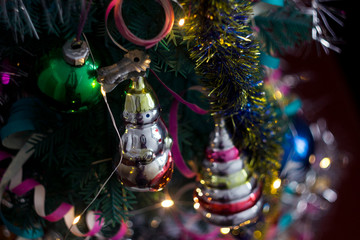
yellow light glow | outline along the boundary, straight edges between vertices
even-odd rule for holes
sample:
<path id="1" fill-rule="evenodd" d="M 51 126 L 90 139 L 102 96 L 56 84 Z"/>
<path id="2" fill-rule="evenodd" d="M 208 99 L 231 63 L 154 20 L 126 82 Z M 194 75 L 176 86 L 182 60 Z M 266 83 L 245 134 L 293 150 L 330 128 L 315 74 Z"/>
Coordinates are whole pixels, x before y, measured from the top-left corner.
<path id="1" fill-rule="evenodd" d="M 206 213 L 206 215 L 204 215 L 208 218 L 211 218 L 211 213 Z"/>
<path id="2" fill-rule="evenodd" d="M 222 228 L 220 228 L 220 230 L 221 234 L 225 235 L 229 233 L 230 232 L 230 228 L 226 227 Z"/>
<path id="3" fill-rule="evenodd" d="M 157 228 L 158 227 L 160 223 L 159 220 L 155 219 L 154 219 L 150 222 L 150 226 L 153 228 Z"/>
<path id="4" fill-rule="evenodd" d="M 197 202 L 196 203 L 195 202 L 193 206 L 194 208 L 195 209 L 199 209 L 200 205 L 201 204 Z"/>
<path id="5" fill-rule="evenodd" d="M 273 183 L 272 185 L 274 189 L 276 189 L 280 188 L 281 184 L 281 179 L 277 178 Z"/>
<path id="6" fill-rule="evenodd" d="M 251 223 L 251 222 L 252 221 L 248 220 L 238 225 L 241 226 L 239 227 L 245 226 Z"/>
<path id="7" fill-rule="evenodd" d="M 313 154 L 309 156 L 309 162 L 310 164 L 314 164 L 316 160 L 316 158 L 314 154 Z"/>
<path id="8" fill-rule="evenodd" d="M 80 215 L 76 217 L 75 217 L 72 224 L 74 225 L 78 223 L 81 217 Z"/>
<path id="9" fill-rule="evenodd" d="M 106 93 L 102 85 L 101 88 L 101 94 L 104 96 L 106 96 Z"/>
<path id="10" fill-rule="evenodd" d="M 282 94 L 281 91 L 277 90 L 276 92 L 275 90 L 274 97 L 274 98 L 278 100 L 282 98 Z"/>
<path id="11" fill-rule="evenodd" d="M 174 201 L 170 199 L 167 199 L 161 202 L 161 206 L 165 208 L 168 208 L 174 205 Z"/>
<path id="12" fill-rule="evenodd" d="M 178 23 L 178 24 L 180 27 L 184 26 L 185 20 L 184 18 L 181 18 Z"/>
<path id="13" fill-rule="evenodd" d="M 256 230 L 253 234 L 254 238 L 256 239 L 260 239 L 262 235 L 262 233 L 258 230 Z"/>
<path id="14" fill-rule="evenodd" d="M 324 169 L 329 167 L 331 163 L 331 162 L 330 158 L 326 158 L 328 157 L 324 158 L 320 161 L 319 165 L 321 169 L 322 168 Z"/>

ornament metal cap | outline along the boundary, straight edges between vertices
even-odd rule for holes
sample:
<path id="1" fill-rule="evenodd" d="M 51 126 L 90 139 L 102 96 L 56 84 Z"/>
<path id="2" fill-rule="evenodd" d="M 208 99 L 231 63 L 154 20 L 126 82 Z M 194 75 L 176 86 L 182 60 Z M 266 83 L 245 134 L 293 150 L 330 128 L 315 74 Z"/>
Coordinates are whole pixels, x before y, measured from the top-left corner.
<path id="1" fill-rule="evenodd" d="M 140 76 L 132 81 L 132 85 L 127 91 L 125 99 L 125 104 L 123 114 L 124 120 L 129 123 L 136 124 L 145 124 L 150 123 L 154 121 L 159 117 L 160 113 L 160 107 L 158 99 L 154 91 L 151 87 L 147 82 L 145 78 Z"/>
<path id="2" fill-rule="evenodd" d="M 72 66 L 83 66 L 88 58 L 89 56 L 90 51 L 88 46 L 86 42 L 80 40 L 78 41 L 77 42 L 75 38 L 74 40 L 70 40 L 65 43 L 62 50 L 63 50 L 63 56 L 65 61 Z"/>
<path id="3" fill-rule="evenodd" d="M 215 128 L 210 137 L 210 147 L 213 151 L 217 151 L 229 149 L 233 147 L 234 147 L 232 139 L 225 125 L 225 121 L 222 117 L 216 118 L 218 117 L 214 118 L 215 122 Z"/>
<path id="4" fill-rule="evenodd" d="M 153 90 L 144 77 L 138 77 L 137 79 L 133 79 L 132 84 L 130 88 L 127 92 L 125 100 L 125 110 L 129 113 L 140 113 L 157 109 L 159 105 L 159 103 L 156 95 L 155 95 Z"/>
<path id="5" fill-rule="evenodd" d="M 105 92 L 110 92 L 121 82 L 127 79 L 135 79 L 140 76 L 143 77 L 146 75 L 146 71 L 149 67 L 151 61 L 149 57 L 145 52 L 138 50 L 133 50 L 125 54 L 123 58 L 118 62 L 112 65 L 101 68 L 98 71 L 98 76 L 97 81 L 103 85 Z"/>

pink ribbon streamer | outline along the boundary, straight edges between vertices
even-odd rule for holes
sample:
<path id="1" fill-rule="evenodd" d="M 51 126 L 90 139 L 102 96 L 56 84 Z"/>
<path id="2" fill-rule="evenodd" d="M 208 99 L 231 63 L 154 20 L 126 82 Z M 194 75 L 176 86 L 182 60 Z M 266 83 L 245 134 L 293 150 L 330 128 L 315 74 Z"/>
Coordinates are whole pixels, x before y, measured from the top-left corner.
<path id="1" fill-rule="evenodd" d="M 126 39 L 131 42 L 139 46 L 143 46 L 147 49 L 151 48 L 163 39 L 171 30 L 173 26 L 174 22 L 174 12 L 170 0 L 158 0 L 164 9 L 165 15 L 165 20 L 164 27 L 158 35 L 152 39 L 145 40 L 137 37 L 127 28 L 122 15 L 122 4 L 123 0 L 112 0 L 108 6 L 105 16 L 105 20 L 106 24 L 109 15 L 112 8 L 114 8 L 114 18 L 116 26 L 121 35 Z"/>
<path id="2" fill-rule="evenodd" d="M 77 41 L 80 41 L 80 36 L 83 31 L 88 14 L 90 10 L 90 7 L 92 3 L 92 0 L 90 0 L 86 9 L 85 10 L 85 6 L 81 13 L 80 17 L 80 21 L 78 27 L 76 38 Z"/>
<path id="3" fill-rule="evenodd" d="M 96 214 L 100 212 L 89 211 L 87 214 L 86 221 L 87 225 L 90 230 L 86 233 L 81 233 L 76 225 L 72 226 L 75 217 L 74 214 L 74 206 L 65 202 L 61 203 L 59 207 L 51 213 L 47 215 L 45 213 L 45 195 L 46 191 L 43 185 L 39 183 L 33 179 L 28 179 L 22 180 L 22 168 L 19 173 L 11 179 L 10 186 L 10 190 L 17 195 L 21 196 L 34 189 L 34 207 L 37 214 L 42 217 L 48 221 L 52 222 L 56 222 L 64 219 L 67 226 L 74 235 L 81 237 L 100 235 L 97 233 L 99 233 L 104 224 L 104 220 L 100 221 L 100 216 Z M 127 231 L 127 227 L 126 223 L 122 220 L 121 226 L 119 230 L 110 240 L 119 240 L 125 235 Z M 12 156 L 6 152 L 0 151 L 0 161 L 4 160 Z"/>
<path id="4" fill-rule="evenodd" d="M 161 80 L 151 68 L 150 70 L 161 84 L 172 94 L 175 99 L 172 104 L 169 115 L 169 132 L 173 140 L 173 144 L 171 150 L 174 161 L 176 165 L 179 170 L 185 177 L 190 178 L 195 177 L 197 173 L 193 171 L 186 165 L 185 161 L 182 156 L 179 145 L 178 140 L 178 122 L 177 118 L 178 106 L 180 102 L 187 106 L 191 110 L 196 113 L 203 115 L 208 113 L 208 111 L 201 108 L 195 104 L 189 102 L 183 99 L 182 97 L 172 90 L 164 83 Z M 199 90 L 196 88 L 190 88 L 189 90 Z"/>

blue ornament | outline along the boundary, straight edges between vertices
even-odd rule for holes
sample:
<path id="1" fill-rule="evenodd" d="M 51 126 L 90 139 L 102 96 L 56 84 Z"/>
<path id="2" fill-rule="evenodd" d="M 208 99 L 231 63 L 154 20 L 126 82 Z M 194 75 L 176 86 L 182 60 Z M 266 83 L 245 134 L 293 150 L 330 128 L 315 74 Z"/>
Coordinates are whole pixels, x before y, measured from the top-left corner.
<path id="1" fill-rule="evenodd" d="M 309 126 L 305 120 L 296 115 L 291 118 L 288 131 L 285 134 L 283 144 L 282 144 L 284 152 L 283 158 L 281 162 L 280 176 L 285 177 L 289 177 L 297 179 L 302 176 L 310 164 L 308 160 L 310 155 L 314 153 L 314 140 L 311 132 Z"/>

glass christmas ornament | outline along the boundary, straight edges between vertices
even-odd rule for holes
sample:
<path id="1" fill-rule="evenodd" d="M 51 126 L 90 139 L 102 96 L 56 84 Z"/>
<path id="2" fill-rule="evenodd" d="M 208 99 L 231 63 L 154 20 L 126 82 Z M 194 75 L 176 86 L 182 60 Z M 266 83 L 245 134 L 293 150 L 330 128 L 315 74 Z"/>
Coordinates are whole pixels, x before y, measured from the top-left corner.
<path id="1" fill-rule="evenodd" d="M 224 227 L 229 227 L 246 224 L 256 220 L 261 210 L 263 202 L 261 195 L 262 190 L 255 174 L 252 174 L 245 166 L 246 155 L 238 150 L 233 144 L 232 140 L 225 126 L 224 120 L 220 119 L 216 119 L 215 129 L 212 134 L 210 144 L 206 152 L 206 157 L 203 162 L 202 166 L 201 177 L 197 187 L 194 192 L 194 199 L 195 203 L 199 203 L 199 208 L 196 210 L 202 215 L 204 219 L 213 224 Z"/>
<path id="2" fill-rule="evenodd" d="M 157 97 L 152 89 L 147 82 L 145 78 L 140 76 L 134 79 L 131 87 L 126 91 L 125 104 L 123 114 L 123 118 L 125 122 L 125 132 L 122 137 L 123 146 L 122 151 L 123 156 L 121 162 L 118 167 L 117 171 L 123 184 L 128 188 L 134 191 L 159 191 L 163 189 L 166 184 L 170 181 L 174 166 L 170 151 L 172 143 L 172 141 L 168 134 L 167 128 L 160 117 L 160 108 Z"/>
<path id="3" fill-rule="evenodd" d="M 284 140 L 282 145 L 284 150 L 283 158 L 281 162 L 280 177 L 285 178 L 290 181 L 303 181 L 306 173 L 309 169 L 310 165 L 309 159 L 310 155 L 314 153 L 314 139 L 310 130 L 310 128 L 307 122 L 299 116 L 296 115 L 291 118 L 290 126 L 288 130 L 284 136 Z"/>
<path id="4" fill-rule="evenodd" d="M 88 59 L 89 49 L 86 43 L 82 41 L 71 41 L 66 42 L 61 51 L 58 49 L 54 51 L 47 57 L 43 59 L 43 64 L 45 65 L 38 78 L 38 87 L 44 94 L 54 100 L 54 106 L 59 110 L 67 112 L 75 112 L 86 108 L 90 104 L 98 102 L 101 96 L 99 88 L 100 86 L 96 79 L 96 73 L 97 65 Z"/>

